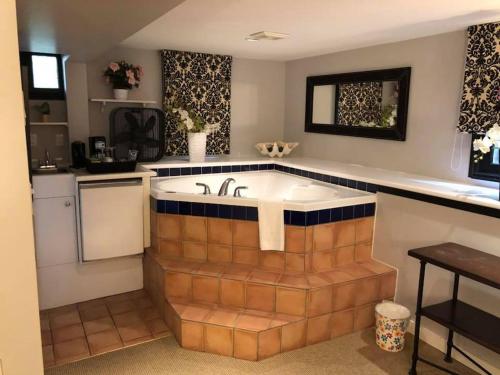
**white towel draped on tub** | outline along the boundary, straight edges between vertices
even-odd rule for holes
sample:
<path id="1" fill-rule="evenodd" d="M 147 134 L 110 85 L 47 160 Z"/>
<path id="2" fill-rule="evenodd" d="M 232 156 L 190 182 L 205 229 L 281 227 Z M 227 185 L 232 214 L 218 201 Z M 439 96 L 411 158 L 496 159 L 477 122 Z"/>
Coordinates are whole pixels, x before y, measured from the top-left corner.
<path id="1" fill-rule="evenodd" d="M 259 199 L 258 204 L 258 220 L 259 226 L 260 248 L 262 250 L 271 250 L 284 251 L 284 204 L 282 200 L 271 200 Z"/>

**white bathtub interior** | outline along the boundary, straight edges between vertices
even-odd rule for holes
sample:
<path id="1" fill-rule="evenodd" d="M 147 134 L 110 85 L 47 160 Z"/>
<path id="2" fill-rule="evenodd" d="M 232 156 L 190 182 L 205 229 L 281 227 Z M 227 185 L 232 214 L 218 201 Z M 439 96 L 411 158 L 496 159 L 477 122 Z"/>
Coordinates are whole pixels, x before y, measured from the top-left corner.
<path id="1" fill-rule="evenodd" d="M 283 200 L 286 209 L 304 211 L 375 202 L 375 197 L 371 193 L 326 183 L 298 176 L 294 176 L 276 171 L 249 171 L 251 172 L 227 173 L 187 176 L 165 177 L 156 178 L 152 182 L 151 193 L 154 198 L 164 200 L 185 201 L 246 206 L 257 206 L 258 199 L 275 200 Z M 236 181 L 229 184 L 227 196 L 217 196 L 219 188 L 227 178 L 232 178 Z M 246 185 L 247 189 L 241 190 L 242 197 L 233 197 L 235 188 Z M 203 195 L 203 187 L 195 184 L 202 183 L 210 187 L 211 195 Z"/>

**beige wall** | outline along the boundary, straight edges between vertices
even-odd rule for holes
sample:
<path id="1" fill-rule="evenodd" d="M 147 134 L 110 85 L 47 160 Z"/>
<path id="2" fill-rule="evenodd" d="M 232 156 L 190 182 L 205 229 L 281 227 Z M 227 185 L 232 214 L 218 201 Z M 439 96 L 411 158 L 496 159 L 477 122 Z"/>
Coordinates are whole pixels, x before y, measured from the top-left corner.
<path id="1" fill-rule="evenodd" d="M 499 256 L 500 242 L 499 232 L 500 220 L 480 215 L 417 201 L 379 193 L 378 195 L 374 244 L 374 258 L 398 268 L 398 280 L 396 294 L 396 301 L 410 308 L 414 314 L 416 304 L 419 270 L 419 261 L 409 257 L 406 252 L 410 249 L 450 241 L 469 246 Z M 500 316 L 500 291 L 491 288 L 465 278 L 460 279 L 459 299 Z M 432 266 L 426 266 L 424 305 L 441 302 L 451 298 L 453 281 L 452 274 Z M 498 374 L 500 370 L 500 356 L 469 341 L 456 335 L 456 345 L 473 355 L 494 373 Z M 424 318 L 422 322 L 422 339 L 444 351 L 447 333 L 442 327 Z"/>
<path id="2" fill-rule="evenodd" d="M 81 141 L 86 143 L 86 150 L 88 150 L 89 124 L 87 77 L 87 67 L 85 63 L 80 63 L 69 60 L 66 65 L 66 86 L 67 102 L 68 124 L 70 142 L 77 141 Z"/>
<path id="3" fill-rule="evenodd" d="M 396 43 L 376 46 L 287 62 L 286 67 L 286 97 L 285 138 L 289 141 L 297 141 L 301 143 L 296 153 L 307 156 L 372 166 L 450 179 L 463 180 L 467 178 L 469 138 L 461 151 L 463 161 L 458 170 L 454 171 L 450 166 L 461 92 L 466 40 L 464 31 L 444 34 Z M 403 142 L 334 135 L 304 133 L 306 77 L 312 75 L 360 71 L 400 67 L 412 66 L 407 131 L 407 140 Z"/>
<path id="4" fill-rule="evenodd" d="M 301 143 L 296 153 L 309 157 L 353 163 L 456 180 L 467 180 L 467 174 L 470 140 L 468 136 L 464 137 L 464 146 L 457 154 L 456 162 L 461 153 L 463 162 L 456 171 L 450 167 L 461 92 L 466 40 L 464 30 L 440 35 L 287 62 L 286 71 L 285 138 L 290 141 L 297 141 Z M 402 142 L 310 133 L 304 133 L 306 77 L 312 75 L 390 68 L 412 66 L 407 133 L 407 140 Z M 453 241 L 499 255 L 500 241 L 499 232 L 500 220 L 403 198 L 378 194 L 377 214 L 374 247 L 374 257 L 396 267 L 399 271 L 396 301 L 411 308 L 414 313 L 418 278 L 418 261 L 407 256 L 408 249 L 449 241 Z M 459 298 L 500 316 L 499 292 L 464 279 Z M 425 303 L 442 301 L 451 297 L 452 279 L 449 273 L 430 266 L 427 271 Z M 475 356 L 495 373 L 500 367 L 500 358 L 489 351 L 458 336 L 457 343 Z M 423 339 L 443 350 L 445 341 L 446 331 L 423 318 Z"/>
<path id="5" fill-rule="evenodd" d="M 135 65 L 141 65 L 144 69 L 145 73 L 139 88 L 134 89 L 129 92 L 129 99 L 153 100 L 158 103 L 152 107 L 161 107 L 161 69 L 159 51 L 124 48 L 118 47 L 111 50 L 98 58 L 87 63 L 87 76 L 88 98 L 113 98 L 112 86 L 106 84 L 103 75 L 104 70 L 111 61 L 124 60 Z M 125 105 L 117 103 L 108 103 L 102 113 L 100 103 L 88 103 L 89 112 L 90 134 L 92 136 L 104 135 L 109 141 L 109 114 L 113 109 Z"/>
<path id="6" fill-rule="evenodd" d="M 285 63 L 239 59 L 234 59 L 232 70 L 231 127 L 231 154 L 252 155 L 256 152 L 253 148 L 254 143 L 282 138 L 284 122 L 284 95 Z M 129 92 L 129 98 L 133 98 L 158 101 L 156 107 L 161 108 L 162 98 L 162 84 L 160 55 L 158 51 L 123 48 L 115 48 L 99 58 L 87 63 L 87 74 L 88 94 L 89 98 L 104 98 L 113 96 L 111 86 L 106 85 L 102 76 L 102 72 L 109 62 L 115 60 L 125 60 L 131 63 L 142 65 L 145 71 L 140 87 Z M 102 113 L 99 104 L 89 102 L 90 135 L 104 135 L 109 138 L 109 112 L 121 104 L 108 104 Z"/>
<path id="7" fill-rule="evenodd" d="M 257 152 L 254 148 L 254 144 L 258 142 L 267 142 L 282 139 L 284 130 L 285 102 L 285 64 L 280 62 L 274 62 L 240 59 L 234 59 L 232 70 L 231 128 L 231 155 L 251 155 Z"/>
<path id="8" fill-rule="evenodd" d="M 15 0 L 1 0 L 0 5 L 0 35 L 2 35 L 2 68 L 5 73 L 0 88 L 0 110 L 3 129 L 2 142 L 0 149 L 0 168 L 3 174 L 0 183 L 0 359 L 4 375 L 35 375 L 43 373 L 40 330 L 38 311 L 33 231 L 31 210 L 30 187 L 28 176 L 21 84 L 15 8 Z"/>

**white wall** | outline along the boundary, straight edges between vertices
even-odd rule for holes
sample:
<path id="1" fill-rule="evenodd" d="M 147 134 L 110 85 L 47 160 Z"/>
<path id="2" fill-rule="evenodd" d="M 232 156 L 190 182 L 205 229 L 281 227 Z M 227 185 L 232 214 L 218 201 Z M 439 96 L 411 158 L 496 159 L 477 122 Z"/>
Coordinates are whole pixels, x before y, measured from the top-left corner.
<path id="1" fill-rule="evenodd" d="M 463 149 L 458 153 L 464 160 L 457 171 L 452 170 L 450 166 L 456 125 L 458 120 L 460 99 L 463 78 L 466 40 L 465 30 L 407 41 L 359 49 L 287 62 L 286 67 L 286 97 L 285 138 L 289 141 L 297 141 L 301 143 L 297 151 L 297 155 L 354 163 L 450 179 L 461 180 L 467 179 L 468 158 L 470 143 L 468 136 Z M 407 128 L 407 140 L 402 142 L 335 135 L 304 133 L 306 76 L 350 72 L 401 67 L 408 66 L 412 67 Z"/>
<path id="2" fill-rule="evenodd" d="M 284 123 L 284 112 L 285 64 L 281 62 L 275 62 L 240 59 L 233 59 L 232 74 L 231 121 L 231 154 L 251 155 L 257 153 L 253 148 L 254 143 L 273 140 L 282 138 Z M 92 61 L 87 64 L 87 74 L 88 94 L 89 98 L 103 98 L 112 96 L 112 87 L 106 84 L 102 76 L 103 71 L 110 61 L 125 60 L 130 63 L 142 65 L 145 71 L 140 87 L 129 92 L 129 98 L 133 98 L 158 101 L 156 107 L 161 108 L 162 98 L 162 84 L 160 55 L 158 51 L 125 48 L 119 47 Z M 90 135 L 104 135 L 109 138 L 109 112 L 121 104 L 108 104 L 102 114 L 99 104 L 89 103 Z"/>
<path id="3" fill-rule="evenodd" d="M 0 85 L 0 110 L 3 129 L 2 142 L 0 149 L 0 167 L 2 174 L 0 181 L 0 340 L 0 365 L 4 375 L 35 375 L 43 373 L 40 327 L 38 311 L 34 245 L 27 154 L 25 136 L 18 42 L 17 37 L 15 0 L 1 0 L 0 5 L 0 35 L 2 35 L 2 68 L 4 73 L 2 85 Z"/>

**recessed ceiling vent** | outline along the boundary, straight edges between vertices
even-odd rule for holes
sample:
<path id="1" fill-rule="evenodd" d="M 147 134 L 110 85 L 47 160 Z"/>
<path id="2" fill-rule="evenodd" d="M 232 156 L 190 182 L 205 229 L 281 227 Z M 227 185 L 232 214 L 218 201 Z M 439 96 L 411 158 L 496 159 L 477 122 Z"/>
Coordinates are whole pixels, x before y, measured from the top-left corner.
<path id="1" fill-rule="evenodd" d="M 288 38 L 289 36 L 288 34 L 275 32 L 267 31 L 262 31 L 251 34 L 245 38 L 248 41 L 253 41 L 268 40 L 273 41 Z"/>

